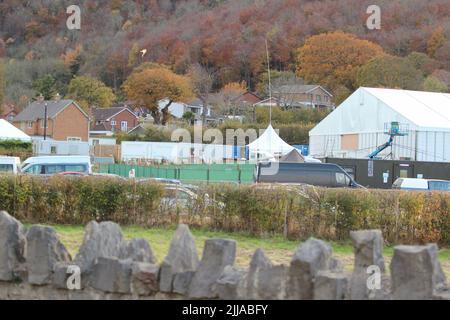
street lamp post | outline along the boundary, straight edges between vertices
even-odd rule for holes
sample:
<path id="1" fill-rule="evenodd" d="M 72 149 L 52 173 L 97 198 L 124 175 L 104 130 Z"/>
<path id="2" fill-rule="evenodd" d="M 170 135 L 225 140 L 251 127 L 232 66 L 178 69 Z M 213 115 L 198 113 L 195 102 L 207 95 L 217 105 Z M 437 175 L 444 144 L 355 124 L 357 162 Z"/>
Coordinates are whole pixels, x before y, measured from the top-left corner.
<path id="1" fill-rule="evenodd" d="M 47 134 L 47 110 L 48 106 L 47 101 L 44 105 L 44 140 L 46 140 Z"/>

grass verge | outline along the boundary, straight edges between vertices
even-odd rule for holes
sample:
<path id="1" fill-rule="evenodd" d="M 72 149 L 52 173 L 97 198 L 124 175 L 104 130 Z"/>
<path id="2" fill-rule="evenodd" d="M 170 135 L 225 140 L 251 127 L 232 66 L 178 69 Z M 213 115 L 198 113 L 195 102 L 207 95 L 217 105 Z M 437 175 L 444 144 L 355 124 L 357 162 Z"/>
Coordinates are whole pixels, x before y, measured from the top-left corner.
<path id="1" fill-rule="evenodd" d="M 294 252 L 300 243 L 297 241 L 286 240 L 281 237 L 257 238 L 244 234 L 209 231 L 198 229 L 193 229 L 192 232 L 195 237 L 197 248 L 201 256 L 205 240 L 209 238 L 225 238 L 237 240 L 237 252 L 236 265 L 244 267 L 248 267 L 251 258 L 254 252 L 258 248 L 262 248 L 274 264 L 289 264 Z M 153 228 L 149 229 L 131 226 L 122 228 L 124 235 L 126 239 L 137 238 L 143 238 L 149 241 L 159 263 L 163 260 L 168 251 L 169 247 L 175 228 Z M 73 257 L 77 252 L 83 240 L 84 230 L 83 226 L 75 226 L 57 225 L 52 227 L 54 227 L 63 243 L 69 251 Z M 333 248 L 334 255 L 342 261 L 346 270 L 351 271 L 353 267 L 354 260 L 353 255 L 353 248 L 350 242 L 330 242 Z M 440 260 L 447 277 L 450 278 L 450 249 L 441 249 L 439 253 Z M 393 247 L 384 247 L 384 255 L 386 263 L 388 267 L 393 254 Z"/>

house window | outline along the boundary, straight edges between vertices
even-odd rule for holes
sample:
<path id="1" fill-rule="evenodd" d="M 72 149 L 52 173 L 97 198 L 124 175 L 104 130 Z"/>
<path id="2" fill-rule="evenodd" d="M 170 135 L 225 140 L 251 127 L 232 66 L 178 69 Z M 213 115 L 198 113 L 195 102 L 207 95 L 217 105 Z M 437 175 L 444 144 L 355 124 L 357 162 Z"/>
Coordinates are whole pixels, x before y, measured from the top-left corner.
<path id="1" fill-rule="evenodd" d="M 316 101 L 321 102 L 321 96 L 320 95 L 316 95 Z"/>
<path id="2" fill-rule="evenodd" d="M 47 129 L 48 127 L 48 120 L 46 124 L 44 119 L 43 119 L 39 121 L 41 122 L 41 128 L 45 128 L 44 127 L 45 124 Z"/>
<path id="3" fill-rule="evenodd" d="M 55 146 L 51 146 L 50 153 L 53 154 L 57 154 L 57 147 Z"/>
<path id="4" fill-rule="evenodd" d="M 114 120 L 111 121 L 111 126 L 115 126 L 116 125 L 116 121 Z"/>
<path id="5" fill-rule="evenodd" d="M 124 131 L 128 131 L 128 122 L 126 121 L 121 121 L 121 130 Z"/>
<path id="6" fill-rule="evenodd" d="M 28 121 L 27 123 L 27 127 L 30 128 L 34 127 L 33 126 L 33 122 L 32 121 Z"/>

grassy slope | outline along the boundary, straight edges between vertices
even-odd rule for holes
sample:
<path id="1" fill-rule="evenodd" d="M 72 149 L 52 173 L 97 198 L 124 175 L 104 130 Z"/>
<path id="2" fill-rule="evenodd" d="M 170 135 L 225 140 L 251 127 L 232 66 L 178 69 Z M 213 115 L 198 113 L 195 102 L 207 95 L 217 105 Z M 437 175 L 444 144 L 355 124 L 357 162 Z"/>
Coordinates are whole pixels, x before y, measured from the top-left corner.
<path id="1" fill-rule="evenodd" d="M 237 257 L 236 264 L 247 268 L 252 255 L 257 248 L 262 248 L 270 259 L 275 263 L 280 264 L 288 264 L 295 250 L 298 246 L 300 242 L 286 240 L 280 237 L 273 237 L 265 239 L 256 238 L 251 236 L 237 233 L 216 232 L 201 230 L 191 230 L 195 237 L 199 254 L 202 253 L 204 241 L 209 238 L 218 237 L 232 239 L 236 240 L 238 245 Z M 123 231 L 126 239 L 130 239 L 136 237 L 148 240 L 159 262 L 163 260 L 168 251 L 174 228 L 155 228 L 147 229 L 140 227 L 123 227 Z M 83 226 L 54 226 L 61 240 L 73 257 L 77 252 L 78 248 L 82 242 L 84 231 Z M 346 270 L 351 270 L 353 265 L 353 249 L 350 242 L 344 243 L 340 243 L 332 242 L 334 255 L 342 261 Z M 442 249 L 440 252 L 440 259 L 447 277 L 450 278 L 450 249 Z M 384 247 L 384 253 L 387 267 L 390 262 L 393 252 L 393 247 Z"/>

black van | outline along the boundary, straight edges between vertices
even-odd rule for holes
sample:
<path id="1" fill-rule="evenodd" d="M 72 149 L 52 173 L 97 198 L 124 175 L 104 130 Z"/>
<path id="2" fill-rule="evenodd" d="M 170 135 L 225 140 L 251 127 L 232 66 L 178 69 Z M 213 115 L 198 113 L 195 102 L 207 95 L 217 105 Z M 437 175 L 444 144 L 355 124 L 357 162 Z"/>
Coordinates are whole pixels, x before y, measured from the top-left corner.
<path id="1" fill-rule="evenodd" d="M 306 184 L 318 186 L 338 188 L 340 187 L 361 188 L 363 187 L 353 180 L 345 170 L 338 165 L 327 163 L 296 163 L 274 162 L 268 162 L 264 163 L 259 163 L 256 168 L 256 183 L 279 183 L 302 184 Z"/>

